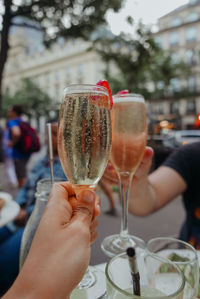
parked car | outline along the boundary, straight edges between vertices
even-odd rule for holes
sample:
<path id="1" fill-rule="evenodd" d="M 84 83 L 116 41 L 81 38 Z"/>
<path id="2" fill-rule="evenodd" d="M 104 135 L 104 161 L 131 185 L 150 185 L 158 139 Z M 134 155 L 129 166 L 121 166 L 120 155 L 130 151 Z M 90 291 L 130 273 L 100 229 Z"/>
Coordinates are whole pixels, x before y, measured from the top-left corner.
<path id="1" fill-rule="evenodd" d="M 181 130 L 179 131 L 172 131 L 167 135 L 165 139 L 163 139 L 163 145 L 167 147 L 174 148 L 176 148 L 186 144 L 195 142 L 200 141 L 200 130 Z"/>

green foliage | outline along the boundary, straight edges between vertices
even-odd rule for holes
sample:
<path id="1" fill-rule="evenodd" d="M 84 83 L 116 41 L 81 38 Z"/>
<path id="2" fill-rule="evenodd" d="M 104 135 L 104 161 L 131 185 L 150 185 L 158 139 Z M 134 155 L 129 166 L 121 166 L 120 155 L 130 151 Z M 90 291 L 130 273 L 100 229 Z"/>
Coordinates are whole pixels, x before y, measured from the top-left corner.
<path id="1" fill-rule="evenodd" d="M 106 23 L 105 15 L 109 8 L 116 12 L 120 9 L 124 1 L 125 0 L 62 0 L 64 1 L 56 0 L 24 0 L 22 1 L 13 1 L 11 8 L 11 16 L 14 17 L 18 16 L 26 18 L 33 21 L 32 26 L 39 27 L 35 24 L 40 24 L 40 27 L 44 33 L 44 39 L 47 44 L 59 36 L 70 37 L 83 37 L 88 39 L 91 32 L 100 24 Z M 15 19 L 11 22 L 15 23 Z M 27 23 L 29 27 L 31 23 Z M 27 24 L 25 20 L 24 25 Z"/>
<path id="2" fill-rule="evenodd" d="M 3 95 L 3 111 L 4 115 L 6 115 L 8 110 L 11 105 L 18 104 L 22 105 L 24 108 L 25 113 L 28 115 L 43 115 L 47 113 L 52 107 L 53 106 L 52 101 L 48 95 L 35 84 L 35 83 L 28 79 L 23 79 L 22 83 L 16 93 L 12 96 L 7 93 Z"/>
<path id="3" fill-rule="evenodd" d="M 92 32 L 101 24 L 106 24 L 106 12 L 111 9 L 116 12 L 120 9 L 125 0 L 62 0 L 64 1 L 56 0 L 20 0 L 16 1 L 12 0 L 3 0 L 0 6 L 0 20 L 2 24 L 2 27 L 0 31 L 1 39 L 0 52 L 0 116 L 2 112 L 2 81 L 5 64 L 7 60 L 9 47 L 9 38 L 8 38 L 11 26 L 14 25 L 20 27 L 27 27 L 42 31 L 44 42 L 47 46 L 56 39 L 61 36 L 66 38 L 73 37 L 81 37 L 86 39 L 90 38 Z M 7 94 L 3 99 L 10 101 L 9 97 Z"/>
<path id="4" fill-rule="evenodd" d="M 143 94 L 146 99 L 154 97 L 158 92 L 159 81 L 163 83 L 163 88 L 162 93 L 164 94 L 166 89 L 168 89 L 170 84 L 171 79 L 179 76 L 183 73 L 189 72 L 187 66 L 182 62 L 174 63 L 170 54 L 163 51 L 156 43 L 152 37 L 152 33 L 140 23 L 136 32 L 136 37 L 133 39 L 130 35 L 124 34 L 101 40 L 96 41 L 95 46 L 102 58 L 106 63 L 107 66 L 105 72 L 105 76 L 111 86 L 113 93 L 115 93 L 120 90 L 127 89 L 133 92 Z M 113 62 L 118 71 L 117 75 L 112 72 L 112 66 Z M 149 84 L 153 84 L 154 92 L 149 88 Z"/>

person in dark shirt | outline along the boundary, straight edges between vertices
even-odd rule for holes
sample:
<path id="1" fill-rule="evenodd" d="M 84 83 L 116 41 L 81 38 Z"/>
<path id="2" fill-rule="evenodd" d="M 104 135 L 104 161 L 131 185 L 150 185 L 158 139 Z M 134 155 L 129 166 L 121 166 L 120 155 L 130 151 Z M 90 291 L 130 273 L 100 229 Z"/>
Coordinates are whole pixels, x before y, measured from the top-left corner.
<path id="1" fill-rule="evenodd" d="M 196 142 L 194 143 L 185 145 L 174 151 L 164 162 L 160 167 L 148 175 L 153 154 L 153 150 L 147 147 L 143 160 L 137 170 L 132 183 L 129 202 L 129 210 L 134 214 L 140 216 L 147 215 L 161 208 L 171 201 L 179 195 L 182 195 L 186 214 L 186 219 L 182 227 L 179 238 L 188 242 L 198 249 L 200 249 L 200 184 L 199 180 L 200 176 L 200 142 Z"/>
<path id="2" fill-rule="evenodd" d="M 153 154 L 153 150 L 151 147 L 147 147 L 142 161 L 137 169 L 132 181 L 129 199 L 129 211 L 136 216 L 146 216 L 162 208 L 178 196 L 182 194 L 186 214 L 186 218 L 180 232 L 179 238 L 193 245 L 196 249 L 200 249 L 200 180 L 200 142 L 197 142 L 185 145 L 172 152 L 162 165 L 149 174 L 151 166 Z M 114 173 L 109 177 L 109 182 L 116 185 L 118 181 L 117 175 Z"/>

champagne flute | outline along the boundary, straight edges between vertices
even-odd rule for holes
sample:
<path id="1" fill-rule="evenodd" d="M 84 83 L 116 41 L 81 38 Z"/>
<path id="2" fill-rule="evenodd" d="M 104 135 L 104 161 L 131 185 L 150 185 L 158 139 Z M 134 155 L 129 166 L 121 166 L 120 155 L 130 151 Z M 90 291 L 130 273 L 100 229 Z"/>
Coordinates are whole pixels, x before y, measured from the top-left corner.
<path id="1" fill-rule="evenodd" d="M 145 149 L 147 137 L 147 127 L 145 103 L 144 99 L 141 95 L 128 93 L 122 93 L 114 96 L 113 98 L 114 104 L 112 112 L 112 150 L 110 159 L 118 175 L 120 186 L 120 195 L 122 206 L 122 214 L 120 234 L 108 236 L 102 242 L 101 247 L 105 254 L 111 257 L 123 252 L 129 247 L 133 247 L 144 248 L 145 246 L 144 241 L 134 236 L 128 235 L 128 200 L 130 185 L 135 172 L 142 159 Z"/>
<path id="2" fill-rule="evenodd" d="M 74 84 L 66 87 L 64 93 L 59 115 L 58 134 L 58 152 L 64 172 L 74 187 L 76 194 L 82 189 L 94 189 L 103 174 L 109 158 L 111 147 L 111 139 L 112 135 L 111 130 L 110 101 L 107 89 L 102 86 L 79 84 Z M 95 270 L 92 274 L 90 267 L 86 272 L 85 276 L 76 289 L 72 298 L 84 298 L 86 292 L 88 298 L 94 298 L 94 293 L 97 299 L 105 293 L 105 286 L 98 280 L 105 281 L 103 272 Z"/>
<path id="3" fill-rule="evenodd" d="M 148 241 L 146 250 L 151 254 L 157 255 L 161 257 L 167 258 L 172 261 L 178 266 L 179 266 L 182 271 L 185 278 L 185 283 L 184 294 L 183 299 L 193 299 L 197 298 L 198 294 L 199 278 L 199 266 L 197 252 L 193 246 L 188 243 L 178 239 L 169 237 L 156 237 L 158 238 L 153 238 Z M 170 269 L 167 267 L 162 267 L 162 272 L 167 274 Z"/>

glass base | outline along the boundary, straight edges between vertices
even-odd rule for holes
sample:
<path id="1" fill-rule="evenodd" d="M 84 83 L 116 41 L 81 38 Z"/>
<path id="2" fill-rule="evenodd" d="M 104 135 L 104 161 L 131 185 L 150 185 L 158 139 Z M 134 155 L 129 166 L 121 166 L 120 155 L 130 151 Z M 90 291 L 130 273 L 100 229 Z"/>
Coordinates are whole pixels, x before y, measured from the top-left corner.
<path id="1" fill-rule="evenodd" d="M 104 298 L 104 296 L 106 292 L 106 284 L 105 273 L 95 267 L 89 267 L 89 268 L 83 278 L 79 284 L 73 291 L 71 294 L 70 299 L 97 299 Z"/>
<path id="2" fill-rule="evenodd" d="M 121 253 L 125 252 L 128 247 L 131 247 L 144 249 L 145 247 L 145 242 L 141 239 L 135 236 L 129 235 L 125 236 L 127 237 L 122 237 L 118 234 L 114 235 L 112 235 L 105 238 L 102 243 L 101 246 L 102 251 L 109 257 L 113 257 Z"/>

